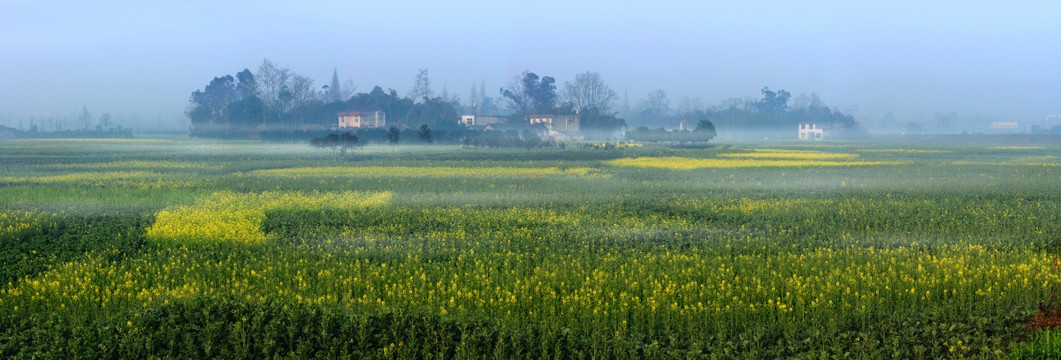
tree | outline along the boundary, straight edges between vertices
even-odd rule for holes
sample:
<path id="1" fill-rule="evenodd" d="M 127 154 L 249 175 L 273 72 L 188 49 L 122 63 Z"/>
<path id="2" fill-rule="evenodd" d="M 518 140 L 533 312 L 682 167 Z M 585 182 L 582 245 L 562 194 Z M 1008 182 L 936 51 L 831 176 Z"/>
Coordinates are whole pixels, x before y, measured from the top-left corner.
<path id="1" fill-rule="evenodd" d="M 657 115 L 664 116 L 669 115 L 670 109 L 670 101 L 665 91 L 661 89 L 655 89 L 657 90 L 650 91 L 646 99 L 642 104 L 642 108 L 651 111 Z"/>
<path id="2" fill-rule="evenodd" d="M 240 99 L 255 96 L 258 94 L 257 83 L 253 74 L 247 68 L 236 74 L 236 78 L 238 82 L 236 88 L 237 95 Z"/>
<path id="3" fill-rule="evenodd" d="M 253 136 L 258 126 L 264 122 L 265 108 L 263 102 L 256 96 L 252 96 L 233 102 L 226 107 L 224 116 L 228 125 L 226 137 L 249 137 Z"/>
<path id="4" fill-rule="evenodd" d="M 346 101 L 355 94 L 357 89 L 356 85 L 352 79 L 348 79 L 343 82 L 340 94 L 340 101 Z"/>
<path id="5" fill-rule="evenodd" d="M 717 133 L 716 129 L 714 125 L 711 121 L 705 119 L 699 121 L 696 126 L 695 132 L 699 133 L 707 139 L 705 140 L 710 140 L 716 137 Z"/>
<path id="6" fill-rule="evenodd" d="M 414 81 L 414 84 L 407 97 L 413 100 L 414 103 L 419 100 L 429 98 L 433 96 L 433 91 L 431 88 L 430 80 L 428 74 L 428 69 L 419 69 Z"/>
<path id="7" fill-rule="evenodd" d="M 639 107 L 638 116 L 642 123 L 648 123 L 655 119 L 656 126 L 662 128 L 664 120 L 670 116 L 670 102 L 666 92 L 661 89 L 657 89 L 649 92 L 646 99 L 640 103 Z"/>
<path id="8" fill-rule="evenodd" d="M 479 89 L 479 94 L 478 98 L 481 104 L 480 103 L 479 112 L 475 115 L 482 115 L 491 114 L 494 112 L 486 112 L 493 110 L 488 105 L 492 106 L 493 102 L 486 95 L 486 89 L 485 80 L 482 80 Z"/>
<path id="9" fill-rule="evenodd" d="M 907 122 L 904 132 L 905 135 L 918 135 L 923 134 L 923 127 L 916 122 Z"/>
<path id="10" fill-rule="evenodd" d="M 400 140 L 400 130 L 396 126 L 392 126 L 388 129 L 387 136 L 388 142 L 392 145 L 398 145 Z"/>
<path id="11" fill-rule="evenodd" d="M 109 112 L 105 112 L 100 115 L 97 126 L 99 131 L 105 131 L 109 130 L 112 124 L 111 114 Z"/>
<path id="12" fill-rule="evenodd" d="M 215 77 L 202 91 L 198 90 L 192 93 L 190 101 L 194 105 L 200 105 L 205 107 L 205 110 L 209 112 L 208 122 L 217 125 L 224 125 L 224 109 L 232 102 L 239 99 L 234 78 L 230 75 L 226 75 L 221 77 Z"/>
<path id="13" fill-rule="evenodd" d="M 79 121 L 83 122 L 83 127 L 85 130 L 89 129 L 91 121 L 93 117 L 89 111 L 86 106 L 83 106 L 81 111 L 78 116 Z"/>
<path id="14" fill-rule="evenodd" d="M 340 151 L 340 155 L 345 157 L 347 150 L 351 148 L 359 148 L 365 145 L 356 135 L 348 132 L 340 134 L 330 133 L 323 138 L 315 138 L 310 141 L 310 145 L 316 147 L 326 147 L 335 150 L 337 147 Z"/>
<path id="15" fill-rule="evenodd" d="M 699 98 L 683 97 L 679 104 L 675 110 L 676 114 L 680 116 L 691 114 L 695 113 L 703 109 L 703 101 Z"/>
<path id="16" fill-rule="evenodd" d="M 186 111 L 186 115 L 189 117 L 192 126 L 191 133 L 192 136 L 200 136 L 205 135 L 211 131 L 206 129 L 211 127 L 211 112 L 206 106 L 200 105 L 193 105 Z"/>
<path id="17" fill-rule="evenodd" d="M 447 88 L 444 85 L 442 93 L 440 98 L 444 102 L 448 104 L 455 109 L 459 109 L 461 107 L 460 103 L 461 103 L 459 96 L 455 94 L 449 95 Z"/>
<path id="18" fill-rule="evenodd" d="M 500 89 L 501 94 L 506 101 L 509 109 L 520 115 L 526 115 L 532 113 L 552 113 L 556 108 L 556 104 L 557 96 L 555 90 L 555 79 L 549 76 L 539 78 L 537 74 L 528 71 L 524 71 L 522 75 L 514 78 L 510 82 L 507 88 Z"/>
<path id="19" fill-rule="evenodd" d="M 432 143 L 432 132 L 430 128 L 429 128 L 427 124 L 422 124 L 418 130 L 418 134 L 420 141 L 426 144 Z"/>
<path id="20" fill-rule="evenodd" d="M 469 103 L 468 104 L 471 109 L 471 115 L 482 115 L 479 111 L 482 105 L 481 101 L 479 97 L 479 92 L 477 89 L 475 84 L 472 84 L 469 98 L 468 99 Z"/>
<path id="21" fill-rule="evenodd" d="M 341 155 L 344 156 L 346 155 L 346 150 L 350 148 L 359 148 L 364 145 L 357 136 L 351 133 L 347 132 L 340 135 L 339 144 L 341 151 Z"/>
<path id="22" fill-rule="evenodd" d="M 592 136 L 606 138 L 611 137 L 612 133 L 626 127 L 626 123 L 624 119 L 617 118 L 614 113 L 604 113 L 594 107 L 580 112 L 580 128 L 586 133 L 587 137 L 591 136 L 589 133 L 593 132 Z"/>
<path id="23" fill-rule="evenodd" d="M 304 119 L 308 106 L 311 102 L 315 102 L 318 98 L 318 94 L 313 84 L 313 80 L 305 76 L 295 74 L 291 77 L 290 84 L 290 109 L 292 117 L 290 127 L 297 128 L 304 124 Z"/>
<path id="24" fill-rule="evenodd" d="M 331 84 L 326 88 L 325 99 L 328 102 L 337 102 L 342 101 L 342 90 L 337 73 L 337 69 L 333 69 L 333 75 L 331 80 Z"/>
<path id="25" fill-rule="evenodd" d="M 529 92 L 525 89 L 519 76 L 515 76 L 509 83 L 507 88 L 500 89 L 500 93 L 505 103 L 504 104 L 507 109 L 521 115 L 529 114 L 534 104 Z M 528 76 L 526 71 L 523 76 Z"/>
<path id="26" fill-rule="evenodd" d="M 598 73 L 588 71 L 577 75 L 574 82 L 565 82 L 563 93 L 565 101 L 571 104 L 575 110 L 582 112 L 592 109 L 596 109 L 600 113 L 611 113 L 613 104 L 617 97 L 617 93 L 605 84 Z"/>
<path id="27" fill-rule="evenodd" d="M 768 87 L 764 87 L 761 91 L 763 95 L 763 99 L 757 104 L 758 109 L 763 112 L 772 113 L 779 113 L 785 111 L 788 107 L 787 103 L 792 94 L 784 90 L 780 90 L 776 92 L 770 90 Z"/>
<path id="28" fill-rule="evenodd" d="M 263 59 L 263 63 L 259 66 L 256 78 L 258 86 L 258 95 L 269 110 L 279 113 L 283 111 L 284 106 L 281 104 L 284 102 L 285 92 L 290 92 L 287 88 L 291 73 L 289 69 L 277 66 L 267 59 Z"/>

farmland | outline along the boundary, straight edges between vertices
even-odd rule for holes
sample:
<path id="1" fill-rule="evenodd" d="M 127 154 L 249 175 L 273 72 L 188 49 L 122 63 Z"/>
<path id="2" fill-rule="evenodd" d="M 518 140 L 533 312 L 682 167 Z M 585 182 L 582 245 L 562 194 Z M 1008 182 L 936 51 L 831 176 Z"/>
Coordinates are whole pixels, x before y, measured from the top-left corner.
<path id="1" fill-rule="evenodd" d="M 9 140 L 0 145 L 0 357 L 127 357 L 520 358 L 724 358 L 825 357 L 888 358 L 1003 357 L 1053 337 L 1031 336 L 1022 329 L 1061 286 L 1056 258 L 1061 246 L 1061 147 L 871 142 L 774 142 L 722 144 L 703 148 L 670 148 L 663 146 L 572 146 L 544 149 L 467 149 L 443 146 L 369 146 L 342 160 L 336 152 L 297 145 L 170 139 Z"/>

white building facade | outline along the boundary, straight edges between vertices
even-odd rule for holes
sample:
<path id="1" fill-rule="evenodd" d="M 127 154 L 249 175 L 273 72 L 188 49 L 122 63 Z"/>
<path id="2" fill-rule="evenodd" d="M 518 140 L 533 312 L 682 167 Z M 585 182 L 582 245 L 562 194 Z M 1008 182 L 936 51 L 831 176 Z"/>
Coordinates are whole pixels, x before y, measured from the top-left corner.
<path id="1" fill-rule="evenodd" d="M 801 122 L 799 124 L 798 133 L 799 139 L 804 140 L 819 140 L 823 139 L 824 135 L 823 129 L 819 127 L 816 123 L 807 123 Z"/>

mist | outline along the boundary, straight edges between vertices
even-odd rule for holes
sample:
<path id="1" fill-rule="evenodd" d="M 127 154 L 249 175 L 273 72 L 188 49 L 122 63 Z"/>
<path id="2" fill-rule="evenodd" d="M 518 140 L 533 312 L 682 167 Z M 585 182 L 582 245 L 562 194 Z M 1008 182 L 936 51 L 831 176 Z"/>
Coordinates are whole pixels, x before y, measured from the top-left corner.
<path id="1" fill-rule="evenodd" d="M 960 7 L 911 1 L 855 3 L 837 1 L 673 4 L 620 1 L 505 3 L 478 1 L 457 4 L 409 1 L 377 3 L 184 2 L 164 3 L 6 1 L 0 7 L 0 124 L 16 128 L 69 129 L 85 126 L 79 117 L 87 109 L 94 119 L 109 113 L 112 123 L 141 131 L 188 131 L 189 94 L 204 87 L 212 78 L 258 67 L 265 58 L 313 80 L 317 87 L 329 84 L 333 71 L 365 93 L 377 86 L 407 95 L 419 69 L 429 69 L 435 94 L 446 91 L 467 101 L 471 87 L 483 87 L 487 96 L 500 98 L 499 90 L 524 71 L 555 78 L 559 86 L 584 72 L 597 72 L 618 95 L 612 109 L 632 127 L 639 124 L 634 113 L 657 89 L 666 92 L 671 111 L 711 109 L 734 99 L 759 99 L 763 88 L 815 95 L 829 108 L 851 116 L 870 131 L 903 132 L 920 127 L 921 131 L 945 133 L 974 132 L 996 121 L 1049 125 L 1048 115 L 1061 113 L 1061 70 L 1055 63 L 1061 49 L 1061 23 L 1055 19 L 1061 4 L 1026 1 L 963 3 Z"/>

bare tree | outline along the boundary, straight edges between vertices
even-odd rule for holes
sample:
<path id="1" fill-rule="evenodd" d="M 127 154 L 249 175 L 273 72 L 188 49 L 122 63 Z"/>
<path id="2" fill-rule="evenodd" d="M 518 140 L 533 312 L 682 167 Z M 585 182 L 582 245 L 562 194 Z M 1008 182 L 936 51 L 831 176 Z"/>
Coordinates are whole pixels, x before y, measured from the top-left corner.
<path id="1" fill-rule="evenodd" d="M 305 76 L 297 74 L 293 74 L 290 81 L 290 89 L 292 96 L 293 105 L 298 106 L 303 105 L 317 98 L 318 94 L 314 86 L 314 81 L 311 79 Z"/>
<path id="2" fill-rule="evenodd" d="M 818 95 L 816 93 L 812 93 L 808 95 L 802 92 L 793 102 L 793 108 L 798 108 L 817 109 L 824 108 L 825 106 Z"/>
<path id="3" fill-rule="evenodd" d="M 431 88 L 430 80 L 428 74 L 428 69 L 419 69 L 412 88 L 406 96 L 415 102 L 423 98 L 429 98 L 433 96 L 433 91 Z"/>
<path id="4" fill-rule="evenodd" d="M 655 119 L 658 127 L 663 127 L 663 122 L 665 118 L 669 117 L 671 111 L 670 106 L 670 102 L 665 91 L 657 88 L 656 90 L 650 91 L 647 97 L 640 105 L 639 115 L 646 120 L 651 119 Z"/>
<path id="5" fill-rule="evenodd" d="M 113 122 L 110 112 L 105 112 L 99 117 L 98 123 L 99 129 L 105 131 L 111 128 Z"/>
<path id="6" fill-rule="evenodd" d="M 290 83 L 291 101 L 290 105 L 294 115 L 292 118 L 292 127 L 298 127 L 302 125 L 306 106 L 311 102 L 317 100 L 319 95 L 314 86 L 314 81 L 306 76 L 295 74 L 291 77 Z"/>
<path id="7" fill-rule="evenodd" d="M 698 98 L 683 97 L 678 106 L 676 111 L 678 115 L 684 115 L 699 111 L 704 109 L 703 103 L 702 99 Z"/>
<path id="8" fill-rule="evenodd" d="M 290 91 L 287 88 L 291 73 L 289 69 L 276 66 L 268 59 L 264 59 L 258 70 L 258 74 L 255 75 L 258 86 L 259 96 L 267 107 L 279 112 L 283 109 L 282 102 L 283 98 L 282 94 L 286 91 Z"/>
<path id="9" fill-rule="evenodd" d="M 657 116 L 667 116 L 670 112 L 670 102 L 666 93 L 661 89 L 655 89 L 657 90 L 650 91 L 646 99 L 641 104 L 642 111 L 650 111 Z"/>
<path id="10" fill-rule="evenodd" d="M 610 113 L 612 109 L 613 104 L 618 97 L 616 92 L 605 84 L 598 72 L 586 72 L 576 75 L 574 83 L 569 82 L 565 82 L 564 86 L 563 95 L 565 101 L 571 103 L 576 110 L 583 111 L 591 109 L 595 109 L 602 113 Z"/>
<path id="11" fill-rule="evenodd" d="M 87 106 L 83 106 L 81 111 L 78 116 L 78 118 L 83 124 L 85 130 L 89 129 L 91 121 L 93 117 L 87 108 Z"/>
<path id="12" fill-rule="evenodd" d="M 472 84 L 469 99 L 469 106 L 472 110 L 472 115 L 480 115 L 479 110 L 481 107 L 481 101 L 479 97 L 479 92 L 477 89 L 475 84 Z"/>
<path id="13" fill-rule="evenodd" d="M 342 87 L 341 96 L 341 100 L 347 100 L 351 98 L 355 94 L 357 87 L 352 79 L 348 79 L 343 82 Z"/>
<path id="14" fill-rule="evenodd" d="M 454 110 L 459 110 L 461 107 L 461 101 L 459 95 L 455 94 L 449 95 L 447 88 L 444 85 L 441 97 L 442 101 L 451 105 Z"/>
<path id="15" fill-rule="evenodd" d="M 525 88 L 523 80 L 529 72 L 525 71 L 522 74 L 513 76 L 506 88 L 500 88 L 501 98 L 504 102 L 505 106 L 508 110 L 522 114 L 527 114 L 533 107 L 533 100 L 530 92 Z"/>
<path id="16" fill-rule="evenodd" d="M 728 98 L 721 101 L 717 107 L 723 110 L 743 110 L 749 102 L 749 100 L 744 98 Z"/>
<path id="17" fill-rule="evenodd" d="M 487 100 L 486 91 L 485 80 L 482 80 L 479 88 L 480 94 L 478 98 L 480 102 L 480 109 L 485 109 L 484 107 L 485 103 Z M 481 110 L 479 115 L 483 115 L 482 111 Z"/>

